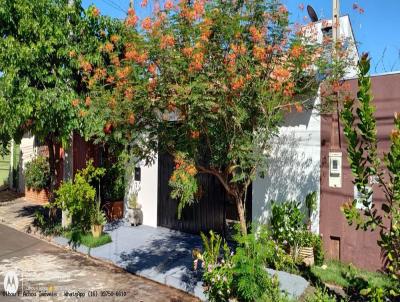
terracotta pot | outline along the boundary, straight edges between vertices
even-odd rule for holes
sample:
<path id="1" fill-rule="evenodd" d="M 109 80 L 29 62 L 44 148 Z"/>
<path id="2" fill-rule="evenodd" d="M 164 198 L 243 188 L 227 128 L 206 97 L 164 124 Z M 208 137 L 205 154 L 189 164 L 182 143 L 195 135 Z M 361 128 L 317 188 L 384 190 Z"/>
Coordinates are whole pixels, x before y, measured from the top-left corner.
<path id="1" fill-rule="evenodd" d="M 102 235 L 103 231 L 103 227 L 105 226 L 101 225 L 92 225 L 91 227 L 91 231 L 94 238 L 98 238 Z"/>
<path id="2" fill-rule="evenodd" d="M 106 214 L 109 221 L 113 221 L 115 220 L 122 219 L 124 215 L 124 202 L 122 201 L 113 201 L 111 202 L 106 202 L 106 207 L 105 205 L 106 210 Z"/>

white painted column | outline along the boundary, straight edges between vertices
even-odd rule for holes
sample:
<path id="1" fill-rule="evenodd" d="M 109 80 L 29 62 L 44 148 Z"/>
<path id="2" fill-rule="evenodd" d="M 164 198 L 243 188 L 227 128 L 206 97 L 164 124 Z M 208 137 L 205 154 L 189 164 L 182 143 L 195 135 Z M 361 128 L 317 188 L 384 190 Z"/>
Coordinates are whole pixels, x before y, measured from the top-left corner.
<path id="1" fill-rule="evenodd" d="M 64 149 L 63 170 L 63 179 L 64 181 L 68 181 L 73 179 L 73 134 L 71 134 L 68 147 Z M 71 223 L 71 218 L 67 216 L 69 215 L 67 211 L 62 211 L 62 227 L 68 227 Z"/>
<path id="2" fill-rule="evenodd" d="M 140 167 L 141 171 L 141 180 L 137 182 L 134 178 L 134 169 L 128 177 L 128 186 L 127 195 L 125 198 L 125 207 L 127 210 L 129 203 L 129 199 L 132 194 L 137 194 L 137 201 L 141 206 L 143 214 L 143 225 L 149 225 L 147 226 L 157 227 L 157 214 L 158 192 L 158 157 L 156 157 L 154 162 L 151 166 L 147 166 L 142 163 L 137 164 L 137 167 Z M 125 215 L 126 215 L 128 211 L 125 211 Z"/>

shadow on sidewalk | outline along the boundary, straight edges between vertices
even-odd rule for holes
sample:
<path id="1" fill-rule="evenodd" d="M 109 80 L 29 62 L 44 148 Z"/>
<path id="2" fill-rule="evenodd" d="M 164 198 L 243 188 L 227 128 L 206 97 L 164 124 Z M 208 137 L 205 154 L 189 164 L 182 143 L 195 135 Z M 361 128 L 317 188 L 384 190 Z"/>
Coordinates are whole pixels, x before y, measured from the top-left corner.
<path id="1" fill-rule="evenodd" d="M 8 190 L 3 190 L 5 191 L 0 191 L 0 207 L 3 203 L 5 204 L 13 201 L 17 199 L 22 197 L 24 195 Z"/>

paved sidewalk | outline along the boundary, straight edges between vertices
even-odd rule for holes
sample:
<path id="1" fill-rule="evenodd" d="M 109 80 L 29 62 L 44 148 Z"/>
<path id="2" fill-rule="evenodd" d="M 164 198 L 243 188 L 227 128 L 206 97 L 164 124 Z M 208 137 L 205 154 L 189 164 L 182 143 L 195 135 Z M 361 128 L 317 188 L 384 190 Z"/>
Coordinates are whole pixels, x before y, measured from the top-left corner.
<path id="1" fill-rule="evenodd" d="M 0 191 L 0 223 L 7 225 L 21 231 L 32 232 L 31 225 L 34 218 L 34 214 L 36 210 L 41 208 L 41 205 L 30 202 L 24 199 L 21 195 L 16 193 L 12 191 Z"/>

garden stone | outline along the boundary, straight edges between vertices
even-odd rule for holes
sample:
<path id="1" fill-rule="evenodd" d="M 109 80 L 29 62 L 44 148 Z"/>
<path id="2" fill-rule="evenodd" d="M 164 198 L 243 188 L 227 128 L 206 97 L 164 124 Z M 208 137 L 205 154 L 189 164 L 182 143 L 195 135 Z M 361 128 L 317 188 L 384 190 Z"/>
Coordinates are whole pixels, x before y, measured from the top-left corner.
<path id="1" fill-rule="evenodd" d="M 279 286 L 281 291 L 287 294 L 290 298 L 297 299 L 303 294 L 308 287 L 309 286 L 309 282 L 302 277 L 300 276 L 281 271 L 278 271 L 271 269 L 268 268 L 266 269 L 270 276 L 277 275 L 279 282 Z"/>

